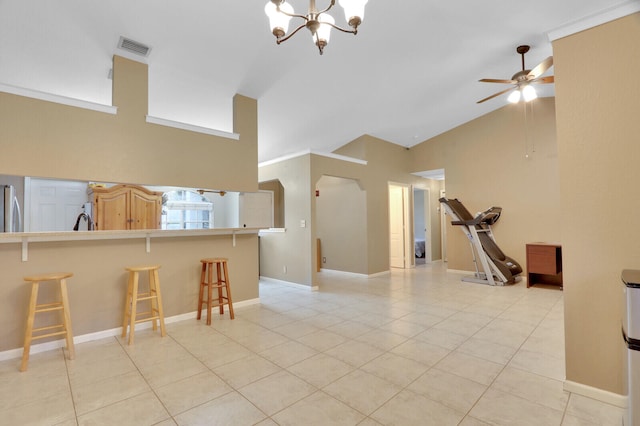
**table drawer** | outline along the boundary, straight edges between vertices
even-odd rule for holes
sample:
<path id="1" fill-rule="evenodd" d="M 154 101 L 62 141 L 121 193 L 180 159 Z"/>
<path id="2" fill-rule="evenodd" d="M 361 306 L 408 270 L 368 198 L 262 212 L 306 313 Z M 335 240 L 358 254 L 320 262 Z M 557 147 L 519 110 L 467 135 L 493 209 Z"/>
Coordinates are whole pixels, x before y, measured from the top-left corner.
<path id="1" fill-rule="evenodd" d="M 551 274 L 553 275 L 558 273 L 562 270 L 559 264 L 555 255 L 550 255 L 530 254 L 528 258 L 528 272 L 534 273 L 545 274 Z"/>
<path id="2" fill-rule="evenodd" d="M 551 245 L 527 245 L 527 269 L 529 273 L 554 275 L 559 273 L 562 271 L 560 247 Z"/>

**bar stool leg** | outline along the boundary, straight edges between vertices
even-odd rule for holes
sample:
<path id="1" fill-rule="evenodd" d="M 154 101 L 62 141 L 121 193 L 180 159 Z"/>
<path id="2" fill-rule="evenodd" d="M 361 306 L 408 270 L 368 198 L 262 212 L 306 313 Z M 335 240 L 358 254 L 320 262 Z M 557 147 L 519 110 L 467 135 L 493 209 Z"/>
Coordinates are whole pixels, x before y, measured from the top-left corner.
<path id="1" fill-rule="evenodd" d="M 32 339 L 32 333 L 35 315 L 35 312 L 39 287 L 39 282 L 33 282 L 32 285 L 31 298 L 30 298 L 28 318 L 27 323 L 22 360 L 20 371 L 23 372 L 27 370 L 30 352 L 30 348 Z"/>
<path id="2" fill-rule="evenodd" d="M 66 283 L 66 279 L 60 279 L 60 286 L 61 296 L 63 308 L 63 322 L 66 333 L 66 339 L 67 347 L 69 354 L 69 359 L 75 359 L 75 350 L 70 316 L 68 296 Z"/>
<path id="3" fill-rule="evenodd" d="M 222 283 L 223 285 L 222 279 L 223 277 L 221 271 L 221 263 L 217 261 L 216 266 L 217 279 L 216 283 L 218 291 L 219 312 L 222 316 L 224 313 L 224 306 L 223 302 Z"/>
<path id="4" fill-rule="evenodd" d="M 153 272 L 152 277 L 150 277 L 150 286 L 152 285 L 154 290 L 156 294 L 157 314 L 158 314 L 161 332 L 161 337 L 166 337 L 166 332 L 164 320 L 163 305 L 160 287 L 159 282 L 159 274 L 157 269 L 154 269 Z M 154 321 L 154 327 L 155 325 L 155 319 Z M 151 299 L 152 301 L 155 299 Z"/>
<path id="5" fill-rule="evenodd" d="M 158 322 L 156 317 L 158 312 L 157 303 L 157 298 L 152 296 L 157 296 L 156 288 L 156 284 L 155 286 L 153 273 L 150 269 L 148 273 L 149 287 L 149 295 L 150 311 L 152 319 L 152 330 L 157 331 Z"/>
<path id="6" fill-rule="evenodd" d="M 127 329 L 129 325 L 129 321 L 131 317 L 132 289 L 132 276 L 130 272 L 128 275 L 127 290 L 125 296 L 125 308 L 123 320 L 122 333 L 120 337 L 125 338 L 127 333 Z"/>
<path id="7" fill-rule="evenodd" d="M 199 292 L 198 305 L 197 320 L 201 320 L 201 314 L 203 302 L 206 273 L 206 269 L 207 265 L 206 263 L 202 263 L 201 273 L 200 286 Z"/>
<path id="8" fill-rule="evenodd" d="M 211 325 L 212 307 L 212 301 L 213 279 L 213 271 L 212 266 L 214 266 L 211 263 L 207 264 L 208 268 L 208 280 L 207 287 L 208 285 L 207 301 L 208 299 L 207 306 L 207 325 Z"/>
<path id="9" fill-rule="evenodd" d="M 132 281 L 131 288 L 132 292 L 131 311 L 130 317 L 129 336 L 128 344 L 131 345 L 134 343 L 135 323 L 137 306 L 137 302 L 138 286 L 139 276 L 138 272 L 133 272 L 131 279 Z"/>
<path id="10" fill-rule="evenodd" d="M 230 286 L 228 272 L 227 263 L 225 262 L 223 266 L 225 282 L 227 299 L 230 315 L 230 317 L 233 321 L 234 317 L 234 314 L 232 302 L 232 298 L 230 290 Z"/>

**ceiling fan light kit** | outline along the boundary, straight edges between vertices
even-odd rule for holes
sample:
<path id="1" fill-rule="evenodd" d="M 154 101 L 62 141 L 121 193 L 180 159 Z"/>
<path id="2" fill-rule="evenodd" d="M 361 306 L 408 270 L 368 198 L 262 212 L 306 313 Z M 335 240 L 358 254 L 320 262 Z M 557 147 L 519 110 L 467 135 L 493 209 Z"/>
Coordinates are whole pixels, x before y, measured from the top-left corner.
<path id="1" fill-rule="evenodd" d="M 265 6 L 265 12 L 268 17 L 272 34 L 276 37 L 276 43 L 279 44 L 289 39 L 301 29 L 306 27 L 311 33 L 313 42 L 318 48 L 322 56 L 324 48 L 329 43 L 331 27 L 346 33 L 357 34 L 358 26 L 363 22 L 365 5 L 369 0 L 339 0 L 339 4 L 344 10 L 345 20 L 352 29 L 341 28 L 335 24 L 335 19 L 327 13 L 335 6 L 336 0 L 331 0 L 328 6 L 322 10 L 317 9 L 315 0 L 310 0 L 307 15 L 296 14 L 292 6 L 284 0 L 270 0 Z M 303 23 L 287 34 L 291 18 L 302 18 Z"/>
<path id="2" fill-rule="evenodd" d="M 524 55 L 530 50 L 530 46 L 526 45 L 521 45 L 516 48 L 517 53 L 521 55 L 522 65 L 522 70 L 514 74 L 509 80 L 505 79 L 482 79 L 478 81 L 482 82 L 508 84 L 514 85 L 514 87 L 503 90 L 479 101 L 476 103 L 481 103 L 508 92 L 511 91 L 508 97 L 508 101 L 512 103 L 518 103 L 521 99 L 525 102 L 529 102 L 537 98 L 537 94 L 532 84 L 547 84 L 555 82 L 553 76 L 540 77 L 553 65 L 553 56 L 547 58 L 531 70 L 525 69 L 525 64 Z"/>

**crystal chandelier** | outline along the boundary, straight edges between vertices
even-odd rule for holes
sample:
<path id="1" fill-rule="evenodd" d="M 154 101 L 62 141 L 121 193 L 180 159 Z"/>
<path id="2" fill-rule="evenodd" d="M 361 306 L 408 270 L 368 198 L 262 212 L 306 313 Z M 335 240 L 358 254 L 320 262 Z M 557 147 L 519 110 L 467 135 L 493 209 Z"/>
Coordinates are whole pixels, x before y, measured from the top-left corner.
<path id="1" fill-rule="evenodd" d="M 309 0 L 308 14 L 304 15 L 294 13 L 293 7 L 284 0 L 270 0 L 265 7 L 265 12 L 269 18 L 271 30 L 276 39 L 277 45 L 287 40 L 304 27 L 308 28 L 311 33 L 313 42 L 318 48 L 321 55 L 323 54 L 323 49 L 329 43 L 331 27 L 346 33 L 357 34 L 358 27 L 362 22 L 364 18 L 364 9 L 368 0 L 339 0 L 340 6 L 344 9 L 345 19 L 352 30 L 342 28 L 336 25 L 333 17 L 327 13 L 336 4 L 335 0 L 331 0 L 327 8 L 318 12 L 315 0 Z M 300 18 L 305 21 L 291 32 L 287 34 L 290 18 Z"/>

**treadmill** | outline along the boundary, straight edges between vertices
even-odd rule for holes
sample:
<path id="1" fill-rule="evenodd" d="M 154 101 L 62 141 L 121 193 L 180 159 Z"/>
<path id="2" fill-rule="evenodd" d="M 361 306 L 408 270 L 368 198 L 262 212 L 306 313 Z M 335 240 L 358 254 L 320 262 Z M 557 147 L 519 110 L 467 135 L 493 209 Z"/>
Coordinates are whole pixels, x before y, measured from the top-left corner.
<path id="1" fill-rule="evenodd" d="M 498 246 L 491 230 L 491 226 L 497 222 L 503 210 L 499 207 L 493 207 L 483 212 L 479 213 L 474 217 L 458 199 L 448 199 L 444 197 L 438 199 L 452 219 L 451 224 L 455 226 L 460 226 L 470 242 L 476 272 L 472 277 L 464 276 L 461 281 L 472 282 L 493 285 L 502 285 L 513 284 L 521 279 L 519 275 L 522 271 L 522 267 L 513 259 L 505 255 Z M 477 266 L 479 261 L 482 270 Z"/>

